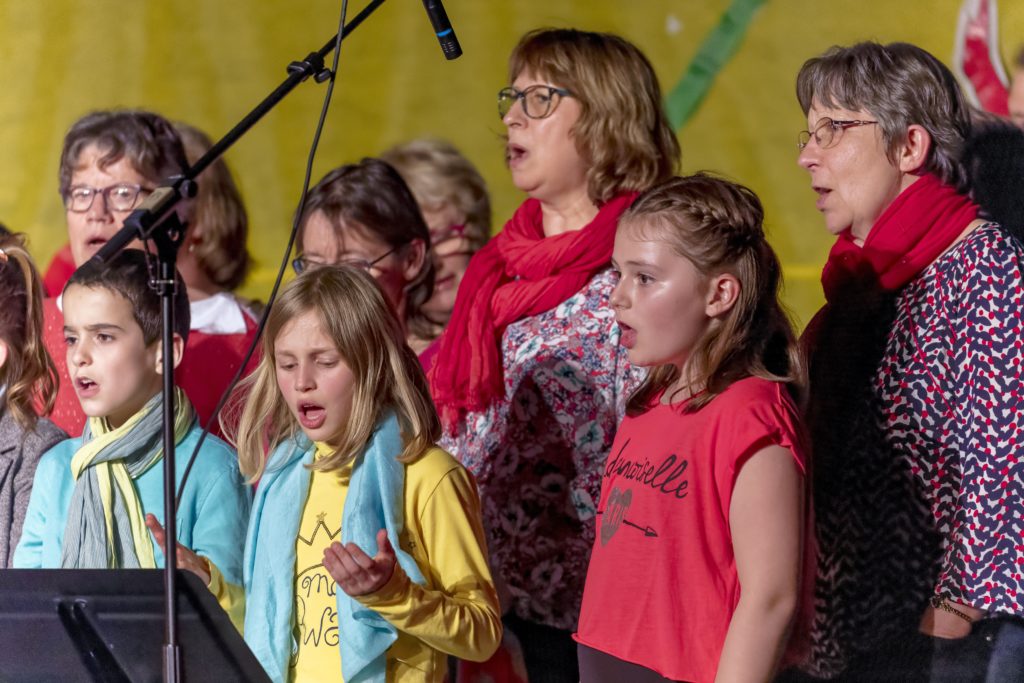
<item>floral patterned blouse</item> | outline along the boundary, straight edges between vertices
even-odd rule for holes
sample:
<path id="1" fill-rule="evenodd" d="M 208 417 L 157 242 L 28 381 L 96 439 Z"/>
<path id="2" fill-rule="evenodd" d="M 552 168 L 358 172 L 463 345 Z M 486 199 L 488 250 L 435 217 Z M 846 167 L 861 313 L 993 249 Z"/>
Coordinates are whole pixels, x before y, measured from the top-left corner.
<path id="1" fill-rule="evenodd" d="M 629 392 L 642 377 L 641 371 L 630 368 L 608 300 L 615 283 L 611 269 L 596 274 L 584 289 L 550 311 L 518 321 L 507 328 L 502 339 L 505 397 L 483 411 L 468 414 L 455 438 L 446 434 L 441 443 L 475 475 L 479 487 L 492 567 L 509 587 L 515 613 L 525 619 L 562 629 L 575 629 L 594 535 L 594 516 L 600 492 L 600 472 L 624 411 Z"/>
<path id="2" fill-rule="evenodd" d="M 831 677 L 869 651 L 915 628 L 933 594 L 995 613 L 1024 614 L 1024 381 L 1024 319 L 1024 248 L 995 224 L 986 224 L 953 247 L 898 293 L 878 367 L 860 402 L 846 406 L 843 427 L 852 438 L 824 455 L 832 464 L 814 495 L 819 549 L 815 623 L 810 672 Z"/>

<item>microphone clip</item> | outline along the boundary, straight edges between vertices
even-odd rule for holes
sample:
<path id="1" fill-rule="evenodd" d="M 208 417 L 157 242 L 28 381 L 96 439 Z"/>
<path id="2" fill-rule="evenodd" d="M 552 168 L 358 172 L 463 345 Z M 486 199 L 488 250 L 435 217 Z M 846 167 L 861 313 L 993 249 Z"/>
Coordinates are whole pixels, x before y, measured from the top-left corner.
<path id="1" fill-rule="evenodd" d="M 333 72 L 325 66 L 324 57 L 318 52 L 311 52 L 305 59 L 291 62 L 287 68 L 287 72 L 293 75 L 298 74 L 302 76 L 303 81 L 311 75 L 317 83 L 322 83 L 333 77 Z"/>

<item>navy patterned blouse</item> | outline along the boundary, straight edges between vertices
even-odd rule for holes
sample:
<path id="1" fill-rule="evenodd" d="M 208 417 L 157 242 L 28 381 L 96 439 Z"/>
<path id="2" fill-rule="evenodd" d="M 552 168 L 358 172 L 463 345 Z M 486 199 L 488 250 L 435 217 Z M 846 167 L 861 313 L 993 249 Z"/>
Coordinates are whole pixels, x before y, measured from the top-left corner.
<path id="1" fill-rule="evenodd" d="M 900 291 L 890 305 L 888 333 L 880 336 L 880 361 L 860 396 L 831 418 L 842 421 L 843 440 L 831 440 L 823 457 L 822 487 L 815 491 L 819 552 L 812 654 L 809 672 L 831 677 L 863 653 L 915 628 L 932 595 L 938 595 L 994 613 L 1024 614 L 1024 382 L 1022 378 L 1022 298 L 1024 294 L 1024 247 L 992 222 L 973 231 Z"/>

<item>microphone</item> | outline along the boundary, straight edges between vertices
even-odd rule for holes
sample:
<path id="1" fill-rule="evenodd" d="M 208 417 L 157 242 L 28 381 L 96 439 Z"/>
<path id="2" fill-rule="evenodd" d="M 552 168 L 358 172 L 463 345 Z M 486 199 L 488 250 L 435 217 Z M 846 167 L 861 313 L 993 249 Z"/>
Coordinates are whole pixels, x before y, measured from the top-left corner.
<path id="1" fill-rule="evenodd" d="M 457 38 L 446 13 L 441 0 L 423 0 L 424 6 L 446 59 L 452 60 L 462 56 L 462 50 Z"/>

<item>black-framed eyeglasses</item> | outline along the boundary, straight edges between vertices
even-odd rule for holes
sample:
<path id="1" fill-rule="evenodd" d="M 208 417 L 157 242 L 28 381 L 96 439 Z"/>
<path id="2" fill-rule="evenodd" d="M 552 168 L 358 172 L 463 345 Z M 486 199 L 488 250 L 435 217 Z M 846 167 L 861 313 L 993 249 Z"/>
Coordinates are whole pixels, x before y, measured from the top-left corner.
<path id="1" fill-rule="evenodd" d="M 813 137 L 819 148 L 826 149 L 837 144 L 843 131 L 847 128 L 875 124 L 879 121 L 865 120 L 836 120 L 826 117 L 819 120 L 813 132 L 805 130 L 798 133 L 798 149 L 803 150 Z"/>
<path id="2" fill-rule="evenodd" d="M 501 89 L 498 93 L 498 110 L 500 116 L 503 120 L 517 100 L 521 101 L 525 115 L 533 119 L 542 119 L 550 115 L 554 110 L 561 97 L 573 97 L 571 92 L 565 89 L 541 84 L 536 84 L 526 88 L 521 91 L 511 86 Z"/>
<path id="3" fill-rule="evenodd" d="M 76 185 L 71 187 L 63 198 L 67 210 L 78 213 L 86 212 L 90 209 L 97 195 L 103 195 L 106 205 L 111 211 L 126 212 L 134 208 L 141 193 L 150 194 L 154 189 L 131 183 L 118 183 L 102 188 L 96 188 L 85 185 Z"/>
<path id="4" fill-rule="evenodd" d="M 384 259 L 397 251 L 401 247 L 394 247 L 373 260 L 369 260 L 361 258 L 343 258 L 335 262 L 330 262 L 314 261 L 307 258 L 302 255 L 297 256 L 292 262 L 293 269 L 298 274 L 311 270 L 327 266 L 338 266 L 343 265 L 353 267 L 368 272 L 377 264 Z"/>

